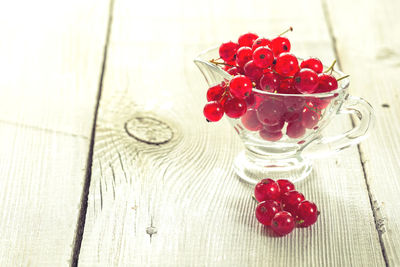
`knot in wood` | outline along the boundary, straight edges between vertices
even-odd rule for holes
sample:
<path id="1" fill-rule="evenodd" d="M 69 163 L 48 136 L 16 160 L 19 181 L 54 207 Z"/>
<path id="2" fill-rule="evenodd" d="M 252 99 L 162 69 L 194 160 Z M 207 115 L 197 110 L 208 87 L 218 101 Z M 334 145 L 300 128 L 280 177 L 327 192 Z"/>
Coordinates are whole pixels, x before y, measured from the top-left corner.
<path id="1" fill-rule="evenodd" d="M 173 137 L 173 131 L 170 126 L 163 122 L 157 119 L 150 117 L 141 116 L 137 116 L 130 120 L 125 123 L 125 129 L 128 135 L 132 137 L 141 142 L 148 144 L 158 145 L 166 143 L 170 141 Z"/>

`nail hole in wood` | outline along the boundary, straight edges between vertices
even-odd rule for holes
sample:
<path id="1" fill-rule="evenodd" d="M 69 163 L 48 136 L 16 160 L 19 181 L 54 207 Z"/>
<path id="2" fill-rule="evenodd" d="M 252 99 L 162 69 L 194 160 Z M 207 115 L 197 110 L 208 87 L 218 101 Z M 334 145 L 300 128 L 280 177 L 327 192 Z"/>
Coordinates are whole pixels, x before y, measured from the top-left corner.
<path id="1" fill-rule="evenodd" d="M 385 108 L 389 108 L 391 106 L 389 104 L 385 103 L 381 105 L 381 106 Z"/>

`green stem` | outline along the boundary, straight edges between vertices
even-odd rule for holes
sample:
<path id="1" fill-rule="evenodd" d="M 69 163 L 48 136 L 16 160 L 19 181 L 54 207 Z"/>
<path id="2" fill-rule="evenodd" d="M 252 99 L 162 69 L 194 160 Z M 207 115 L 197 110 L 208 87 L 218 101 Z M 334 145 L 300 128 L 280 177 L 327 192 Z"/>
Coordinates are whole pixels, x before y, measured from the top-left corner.
<path id="1" fill-rule="evenodd" d="M 343 76 L 336 80 L 339 81 L 343 79 L 347 78 L 351 75 L 347 75 Z"/>
<path id="2" fill-rule="evenodd" d="M 328 69 L 323 72 L 326 73 L 332 70 L 333 71 L 334 66 L 336 63 L 336 58 Z"/>
<path id="3" fill-rule="evenodd" d="M 293 31 L 293 27 L 290 26 L 289 29 L 286 30 L 277 36 L 281 36 L 285 34 L 290 31 Z"/>

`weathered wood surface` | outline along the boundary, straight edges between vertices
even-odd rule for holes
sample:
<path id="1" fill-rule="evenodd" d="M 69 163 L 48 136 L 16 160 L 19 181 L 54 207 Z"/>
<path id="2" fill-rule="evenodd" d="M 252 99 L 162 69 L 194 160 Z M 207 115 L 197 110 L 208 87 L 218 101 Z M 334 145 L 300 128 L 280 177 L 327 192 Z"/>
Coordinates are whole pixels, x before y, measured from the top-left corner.
<path id="1" fill-rule="evenodd" d="M 376 229 L 359 153 L 356 147 L 349 149 L 334 157 L 316 162 L 312 177 L 298 187 L 308 198 L 318 203 L 322 213 L 317 224 L 309 229 L 297 229 L 288 237 L 274 238 L 255 220 L 254 213 L 255 204 L 251 197 L 252 189 L 238 180 L 232 171 L 231 166 L 235 156 L 242 148 L 238 138 L 226 122 L 211 125 L 205 122 L 201 112 L 205 99 L 205 83 L 192 62 L 198 52 L 249 30 L 268 35 L 279 33 L 288 22 L 296 28 L 291 36 L 294 51 L 301 56 L 316 55 L 328 63 L 335 57 L 333 46 L 320 0 L 311 0 L 306 2 L 252 1 L 246 3 L 227 1 L 204 1 L 200 2 L 172 1 L 156 3 L 144 2 L 138 5 L 130 1 L 116 0 L 109 52 L 95 140 L 93 165 L 85 227 L 79 261 L 81 266 L 127 266 L 265 266 L 273 265 L 290 266 L 384 266 L 385 262 Z M 336 128 L 350 128 L 350 122 L 345 118 L 337 123 Z M 145 132 L 145 126 L 155 130 Z"/>
<path id="2" fill-rule="evenodd" d="M 2 4 L 2 14 L 0 18 L 0 33 L 2 37 L 0 44 L 0 191 L 0 266 L 67 266 L 71 260 L 85 174 L 91 132 L 102 63 L 108 16 L 108 1 L 9 1 Z"/>
<path id="3" fill-rule="evenodd" d="M 364 97 L 369 100 L 375 109 L 376 115 L 376 126 L 370 137 L 359 146 L 366 178 L 370 191 L 378 231 L 381 237 L 384 253 L 390 266 L 400 266 L 400 211 L 399 207 L 400 199 L 400 160 L 399 156 L 400 146 L 400 108 L 399 104 L 400 90 L 400 51 L 399 47 L 400 39 L 400 23 L 399 19 L 400 1 L 363 1 L 361 5 L 358 1 L 328 1 L 327 9 L 330 15 L 330 21 L 337 44 L 337 49 L 342 67 L 352 75 L 351 93 Z"/>

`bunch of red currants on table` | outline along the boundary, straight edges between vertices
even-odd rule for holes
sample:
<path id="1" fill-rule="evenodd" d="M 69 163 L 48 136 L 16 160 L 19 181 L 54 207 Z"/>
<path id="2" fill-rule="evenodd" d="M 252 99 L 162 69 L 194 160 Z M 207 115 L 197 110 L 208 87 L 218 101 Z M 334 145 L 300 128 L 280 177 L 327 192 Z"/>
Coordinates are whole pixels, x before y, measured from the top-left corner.
<path id="1" fill-rule="evenodd" d="M 316 205 L 312 202 L 306 200 L 303 194 L 295 190 L 294 184 L 285 179 L 282 179 L 275 181 L 271 179 L 262 179 L 255 187 L 254 195 L 257 201 L 259 202 L 256 208 L 255 213 L 257 220 L 264 225 L 270 226 L 275 233 L 280 236 L 286 235 L 293 231 L 296 225 L 299 227 L 306 227 L 310 226 L 316 222 L 318 218 L 319 212 Z"/>
<path id="2" fill-rule="evenodd" d="M 236 119 L 240 118 L 243 125 L 248 131 L 258 131 L 261 138 L 270 141 L 279 141 L 283 135 L 284 126 L 286 123 L 286 135 L 290 138 L 299 138 L 303 136 L 307 129 L 315 129 L 322 116 L 322 110 L 328 106 L 333 97 L 322 98 L 318 97 L 299 97 L 297 96 L 332 92 L 338 88 L 338 81 L 347 77 L 346 76 L 336 79 L 332 74 L 334 63 L 324 71 L 323 65 L 318 58 L 310 58 L 300 62 L 294 54 L 290 53 L 291 45 L 289 39 L 280 35 L 270 40 L 253 33 L 247 33 L 240 36 L 237 42 L 230 41 L 222 44 L 219 48 L 219 59 L 213 59 L 209 61 L 221 67 L 232 76 L 231 80 L 226 79 L 219 84 L 209 88 L 207 92 L 207 103 L 204 108 L 203 112 L 207 120 L 214 122 L 220 120 L 224 114 L 231 118 Z M 262 98 L 253 89 L 269 92 L 269 97 Z M 271 97 L 273 93 L 277 97 Z"/>

